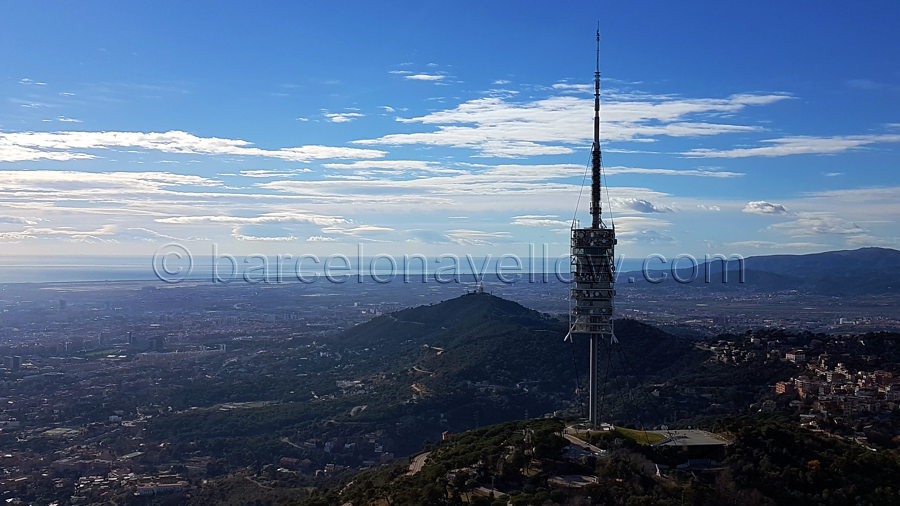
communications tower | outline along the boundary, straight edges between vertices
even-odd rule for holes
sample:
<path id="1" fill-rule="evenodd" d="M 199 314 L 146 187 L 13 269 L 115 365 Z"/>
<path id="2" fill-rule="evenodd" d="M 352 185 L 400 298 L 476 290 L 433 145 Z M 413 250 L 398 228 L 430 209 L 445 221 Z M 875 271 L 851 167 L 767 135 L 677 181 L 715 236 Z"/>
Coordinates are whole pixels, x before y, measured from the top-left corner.
<path id="1" fill-rule="evenodd" d="M 592 220 L 590 228 L 576 228 L 574 221 L 571 233 L 570 338 L 585 336 L 589 339 L 589 385 L 588 422 L 596 428 L 601 422 L 602 384 L 600 359 L 602 350 L 616 341 L 612 322 L 614 290 L 614 248 L 616 240 L 614 227 L 607 226 L 602 219 L 601 192 L 601 176 L 602 156 L 600 144 L 600 83 L 599 60 L 599 29 L 597 35 L 597 66 L 594 75 L 594 108 L 593 141 L 591 153 L 591 193 L 590 212 Z"/>

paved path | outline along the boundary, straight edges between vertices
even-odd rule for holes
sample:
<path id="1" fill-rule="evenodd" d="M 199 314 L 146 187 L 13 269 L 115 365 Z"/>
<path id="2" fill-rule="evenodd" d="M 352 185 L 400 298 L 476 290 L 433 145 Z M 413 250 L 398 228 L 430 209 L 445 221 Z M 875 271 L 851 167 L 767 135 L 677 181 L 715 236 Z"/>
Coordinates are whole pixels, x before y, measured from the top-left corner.
<path id="1" fill-rule="evenodd" d="M 430 454 L 430 452 L 424 452 L 414 457 L 409 467 L 408 475 L 413 475 L 417 473 L 421 470 L 424 465 L 426 460 Z"/>
<path id="2" fill-rule="evenodd" d="M 563 434 L 563 437 L 571 443 L 576 445 L 587 449 L 598 454 L 603 452 L 603 450 L 596 446 L 588 443 L 582 440 L 571 434 Z"/>

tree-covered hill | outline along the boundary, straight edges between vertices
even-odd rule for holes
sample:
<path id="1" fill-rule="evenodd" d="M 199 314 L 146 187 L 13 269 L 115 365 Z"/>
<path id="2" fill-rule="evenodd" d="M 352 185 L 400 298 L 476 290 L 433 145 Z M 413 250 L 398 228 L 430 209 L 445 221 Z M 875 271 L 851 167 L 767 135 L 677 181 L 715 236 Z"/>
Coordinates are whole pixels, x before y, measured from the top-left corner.
<path id="1" fill-rule="evenodd" d="M 577 458 L 564 449 L 569 443 L 560 436 L 564 423 L 555 419 L 517 421 L 455 435 L 448 440 L 432 446 L 420 471 L 410 476 L 407 462 L 362 473 L 329 490 L 315 492 L 301 504 L 312 506 L 350 503 L 355 506 L 392 505 L 566 505 L 729 505 L 748 506 L 787 504 L 802 506 L 893 505 L 900 501 L 900 491 L 895 480 L 900 468 L 900 454 L 894 451 L 873 452 L 857 444 L 808 431 L 777 417 L 754 416 L 722 419 L 715 425 L 732 440 L 720 465 L 704 472 L 673 469 L 657 474 L 655 462 L 687 459 L 677 447 L 665 450 L 627 440 L 608 439 L 605 454 Z M 595 483 L 576 488 L 561 486 L 558 476 L 586 476 Z"/>
<path id="2" fill-rule="evenodd" d="M 474 412 L 482 424 L 541 414 L 569 407 L 578 402 L 575 386 L 585 387 L 587 379 L 588 349 L 586 338 L 564 343 L 568 323 L 489 294 L 473 293 L 437 304 L 417 307 L 382 316 L 348 330 L 337 340 L 345 354 L 354 357 L 356 371 L 389 372 L 419 389 L 423 403 L 455 393 L 463 393 L 462 403 L 445 404 L 445 414 L 453 430 L 469 428 Z M 635 320 L 618 320 L 615 325 L 618 343 L 608 349 L 609 361 L 610 407 L 625 407 L 615 399 L 622 389 L 635 387 L 697 370 L 709 356 L 688 342 Z M 628 419 L 631 413 L 620 411 L 615 415 Z"/>

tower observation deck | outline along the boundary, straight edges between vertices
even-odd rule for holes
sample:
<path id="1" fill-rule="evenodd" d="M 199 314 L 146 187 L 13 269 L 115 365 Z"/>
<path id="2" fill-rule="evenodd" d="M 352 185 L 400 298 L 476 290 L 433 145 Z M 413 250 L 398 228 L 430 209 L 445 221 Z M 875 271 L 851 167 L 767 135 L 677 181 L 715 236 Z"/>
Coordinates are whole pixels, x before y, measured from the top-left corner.
<path id="1" fill-rule="evenodd" d="M 602 218 L 601 191 L 601 176 L 602 156 L 600 144 L 600 84 L 599 61 L 599 30 L 597 36 L 597 69 L 594 75 L 595 92 L 594 97 L 594 133 L 591 155 L 591 193 L 590 212 L 592 219 L 591 228 L 571 228 L 570 336 L 574 339 L 577 335 L 589 337 L 589 385 L 588 422 L 594 426 L 599 426 L 602 406 L 601 347 L 615 342 L 612 320 L 613 311 L 615 258 L 614 247 L 617 241 L 614 228 L 606 225 Z"/>

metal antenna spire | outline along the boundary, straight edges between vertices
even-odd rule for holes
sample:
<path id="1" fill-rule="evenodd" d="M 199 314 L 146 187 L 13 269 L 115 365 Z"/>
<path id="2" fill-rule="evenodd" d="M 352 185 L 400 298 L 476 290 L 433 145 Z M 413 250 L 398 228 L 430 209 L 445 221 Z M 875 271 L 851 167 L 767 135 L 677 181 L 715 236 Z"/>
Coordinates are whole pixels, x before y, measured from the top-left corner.
<path id="1" fill-rule="evenodd" d="M 597 45 L 596 54 L 596 69 L 594 75 L 595 92 L 594 97 L 594 135 L 591 156 L 592 175 L 591 186 L 591 204 L 590 211 L 592 218 L 592 228 L 596 229 L 601 227 L 601 175 L 600 171 L 602 160 L 602 155 L 600 145 L 600 75 L 599 66 L 600 44 L 599 25 L 596 34 Z"/>

